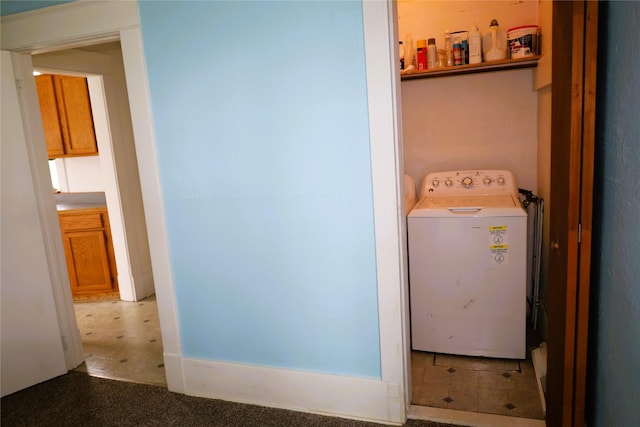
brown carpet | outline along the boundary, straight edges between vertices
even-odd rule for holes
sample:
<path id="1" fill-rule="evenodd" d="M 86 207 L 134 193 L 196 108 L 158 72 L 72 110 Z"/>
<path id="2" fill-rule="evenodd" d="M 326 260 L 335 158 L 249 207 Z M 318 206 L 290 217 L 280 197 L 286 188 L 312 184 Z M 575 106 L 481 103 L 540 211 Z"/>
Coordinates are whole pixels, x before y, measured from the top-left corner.
<path id="1" fill-rule="evenodd" d="M 300 412 L 227 402 L 222 400 L 199 398 L 173 393 L 162 387 L 103 379 L 76 372 L 75 371 L 5 397 L 1 399 L 1 423 L 3 427 L 23 426 L 27 427 L 48 426 L 191 426 L 260 427 L 281 426 L 376 427 L 381 424 L 316 415 Z M 404 425 L 414 427 L 445 427 L 449 424 L 410 420 Z"/>

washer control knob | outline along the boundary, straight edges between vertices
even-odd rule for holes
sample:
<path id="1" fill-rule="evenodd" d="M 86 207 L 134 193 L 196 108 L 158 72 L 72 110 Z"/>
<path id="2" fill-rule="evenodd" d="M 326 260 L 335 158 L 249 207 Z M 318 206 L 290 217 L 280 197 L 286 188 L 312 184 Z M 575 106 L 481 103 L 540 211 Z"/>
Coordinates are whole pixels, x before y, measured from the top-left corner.
<path id="1" fill-rule="evenodd" d="M 484 177 L 483 183 L 487 186 L 489 186 L 492 182 L 491 178 L 486 177 L 485 179 Z"/>
<path id="2" fill-rule="evenodd" d="M 470 188 L 473 186 L 473 182 L 472 178 L 467 176 L 462 179 L 461 183 L 464 188 Z"/>
<path id="3" fill-rule="evenodd" d="M 451 187 L 453 185 L 453 181 L 451 179 L 447 179 L 445 180 L 445 184 L 447 187 Z"/>
<path id="4" fill-rule="evenodd" d="M 433 187 L 437 188 L 439 186 L 440 182 L 438 179 L 434 179 L 432 182 Z"/>
<path id="5" fill-rule="evenodd" d="M 505 178 L 501 176 L 496 179 L 498 180 L 496 180 L 499 185 L 504 185 L 505 183 Z"/>

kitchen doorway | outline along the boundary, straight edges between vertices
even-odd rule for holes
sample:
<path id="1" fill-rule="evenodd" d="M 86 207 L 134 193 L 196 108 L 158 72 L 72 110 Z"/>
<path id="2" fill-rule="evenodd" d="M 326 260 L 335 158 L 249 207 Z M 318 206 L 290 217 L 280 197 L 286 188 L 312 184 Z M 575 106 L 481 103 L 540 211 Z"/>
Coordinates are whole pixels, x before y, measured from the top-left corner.
<path id="1" fill-rule="evenodd" d="M 68 49 L 57 50 L 32 56 L 34 70 L 45 73 L 83 77 L 87 79 L 87 83 L 98 149 L 98 156 L 63 158 L 65 162 L 75 161 L 75 167 L 69 169 L 68 182 L 73 178 L 71 170 L 75 172 L 75 181 L 81 183 L 84 177 L 93 182 L 84 186 L 91 191 L 102 191 L 106 201 L 118 275 L 117 281 L 121 300 L 133 301 L 141 299 L 154 293 L 154 288 L 147 232 L 144 215 L 128 99 L 120 43 L 116 41 Z M 55 196 L 75 196 L 71 192 Z M 69 188 L 70 192 L 83 191 Z M 80 161 L 84 161 L 83 166 L 78 165 Z M 87 175 L 90 168 L 93 175 Z"/>
<path id="2" fill-rule="evenodd" d="M 88 159 L 102 178 L 102 189 L 97 182 L 91 190 L 105 193 L 118 274 L 118 292 L 87 297 L 74 297 L 75 321 L 80 331 L 85 362 L 75 370 L 101 377 L 166 386 L 161 336 L 146 233 L 128 102 L 120 43 L 116 41 L 77 48 L 53 51 L 32 56 L 35 71 L 51 74 L 70 75 L 86 78 L 88 87 L 98 148 L 98 156 L 75 158 L 76 162 Z M 60 200 L 66 200 L 77 193 L 62 193 Z M 135 202 L 122 203 L 122 197 L 135 198 Z M 118 161 L 126 156 L 131 162 Z"/>
<path id="3" fill-rule="evenodd" d="M 122 48 L 121 60 L 124 65 L 129 114 L 136 143 L 128 147 L 135 155 L 144 205 L 134 213 L 143 217 L 149 231 L 146 242 L 154 259 L 154 272 L 148 271 L 147 278 L 152 280 L 157 302 L 168 388 L 179 392 L 184 390 L 179 362 L 181 353 L 173 292 L 170 281 L 171 274 L 155 151 L 150 108 L 137 6 L 134 2 L 92 2 L 82 4 L 72 3 L 19 15 L 3 21 L 3 48 L 9 50 L 16 63 L 16 79 L 25 82 L 32 79 L 32 55 L 49 54 L 65 50 L 83 48 L 119 41 Z M 64 251 L 59 241 L 60 229 L 51 190 L 48 167 L 43 148 L 38 137 L 42 125 L 37 106 L 38 101 L 34 83 L 23 84 L 21 107 L 28 136 L 26 143 L 28 152 L 33 153 L 29 158 L 31 174 L 35 177 L 34 190 L 37 198 L 47 202 L 38 206 L 44 238 L 44 251 L 49 262 L 50 278 L 63 347 L 63 354 L 67 369 L 71 370 L 81 365 L 84 360 L 80 335 L 75 324 L 75 313 L 64 266 Z M 121 184 L 118 190 L 127 189 L 127 178 L 119 176 Z M 56 26 L 41 25 L 42 20 L 58 22 Z M 86 74 L 101 75 L 100 71 L 85 70 Z M 129 202 L 133 199 L 121 196 L 121 200 Z M 135 247 L 131 252 L 138 253 Z"/>

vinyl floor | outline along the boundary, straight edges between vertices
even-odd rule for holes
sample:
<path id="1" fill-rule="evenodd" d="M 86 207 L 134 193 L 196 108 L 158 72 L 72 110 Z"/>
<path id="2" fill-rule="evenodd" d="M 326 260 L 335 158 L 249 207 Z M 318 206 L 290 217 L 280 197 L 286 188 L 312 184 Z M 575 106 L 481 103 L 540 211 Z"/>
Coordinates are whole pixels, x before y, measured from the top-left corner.
<path id="1" fill-rule="evenodd" d="M 545 415 L 542 408 L 535 371 L 530 357 L 524 360 L 494 359 L 490 358 L 448 355 L 426 352 L 412 351 L 412 404 L 432 407 L 536 419 L 544 419 Z"/>
<path id="2" fill-rule="evenodd" d="M 535 373 L 530 357 L 524 360 L 513 360 L 449 355 L 426 352 L 412 351 L 412 404 L 432 407 L 537 419 L 544 419 Z M 75 370 L 92 376 L 144 384 L 166 386 L 162 344 L 155 295 L 137 302 L 119 301 L 81 301 L 73 303 L 82 339 L 86 362 Z"/>
<path id="3" fill-rule="evenodd" d="M 155 295 L 137 302 L 121 301 L 86 301 L 74 302 L 76 317 L 82 340 L 85 363 L 75 370 L 97 377 L 154 385 L 167 386 L 163 358 L 163 350 Z"/>

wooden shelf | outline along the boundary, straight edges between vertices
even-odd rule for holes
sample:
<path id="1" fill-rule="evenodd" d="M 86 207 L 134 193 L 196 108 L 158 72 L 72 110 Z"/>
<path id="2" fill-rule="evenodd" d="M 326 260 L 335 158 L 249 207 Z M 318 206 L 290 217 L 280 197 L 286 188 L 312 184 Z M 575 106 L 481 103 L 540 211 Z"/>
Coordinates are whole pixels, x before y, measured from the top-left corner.
<path id="1" fill-rule="evenodd" d="M 412 70 L 407 72 L 401 72 L 401 80 L 408 80 L 430 78 L 450 76 L 466 74 L 479 73 L 528 68 L 535 68 L 541 56 L 537 55 L 523 58 L 511 59 L 488 62 L 484 62 L 480 64 L 453 66 L 451 67 L 439 68 L 423 71 Z"/>

